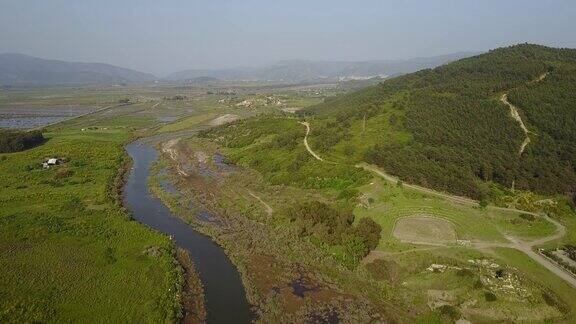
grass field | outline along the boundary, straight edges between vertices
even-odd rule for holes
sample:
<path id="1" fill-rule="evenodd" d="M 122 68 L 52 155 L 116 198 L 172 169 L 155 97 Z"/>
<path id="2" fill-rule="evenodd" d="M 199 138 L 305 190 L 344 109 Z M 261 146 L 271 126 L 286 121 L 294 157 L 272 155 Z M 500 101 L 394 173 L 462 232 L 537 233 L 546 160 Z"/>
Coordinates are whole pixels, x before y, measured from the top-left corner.
<path id="1" fill-rule="evenodd" d="M 528 259 L 520 253 L 512 254 L 517 260 L 509 260 L 507 255 L 490 255 L 477 251 L 459 247 L 452 248 L 433 248 L 426 250 L 414 250 L 407 253 L 392 254 L 365 266 L 372 275 L 391 284 L 409 289 L 407 295 L 412 297 L 415 305 L 422 304 L 434 309 L 454 320 L 462 317 L 474 322 L 496 322 L 509 320 L 535 322 L 564 320 L 571 317 L 569 309 L 560 302 L 554 304 L 553 300 L 563 300 L 569 296 L 555 293 L 563 289 L 555 282 L 551 285 L 542 280 L 537 280 L 532 276 L 525 277 L 525 267 L 517 267 L 517 262 L 526 263 Z M 533 271 L 538 272 L 538 265 L 531 265 Z"/>
<path id="2" fill-rule="evenodd" d="M 205 128 L 217 117 L 231 113 L 243 119 L 267 113 L 274 116 L 243 120 L 203 137 L 181 142 L 186 164 L 197 164 L 199 150 L 206 156 L 204 169 L 186 180 L 167 174 L 183 190 L 181 195 L 163 193 L 161 179 L 153 177 L 153 191 L 178 213 L 218 240 L 241 270 L 251 302 L 257 304 L 264 321 L 303 320 L 303 311 L 325 311 L 319 306 L 335 301 L 344 319 L 359 321 L 369 316 L 401 314 L 422 322 L 449 322 L 460 317 L 478 321 L 524 320 L 537 322 L 573 319 L 576 306 L 571 297 L 575 291 L 523 254 L 511 249 L 474 250 L 454 241 L 505 242 L 508 234 L 528 241 L 553 234 L 556 228 L 544 219 L 526 217 L 517 212 L 475 208 L 420 193 L 401 185 L 388 182 L 354 166 L 372 144 L 392 138 L 400 142 L 410 142 L 410 136 L 394 128 L 389 121 L 404 116 L 387 114 L 352 123 L 348 139 L 323 153 L 321 138 L 314 138 L 315 127 L 331 128 L 331 123 L 313 125 L 309 143 L 331 164 L 312 159 L 302 142 L 305 131 L 296 118 L 282 112 L 283 108 L 303 107 L 322 101 L 322 95 L 311 92 L 241 92 L 235 95 L 207 94 L 207 89 L 150 87 L 132 89 L 121 87 L 102 89 L 37 90 L 0 92 L 0 105 L 101 105 L 129 97 L 133 104 L 51 126 L 45 145 L 22 153 L 0 154 L 0 322 L 66 321 L 150 322 L 173 321 L 180 310 L 179 289 L 182 279 L 170 240 L 128 219 L 112 189 L 121 165 L 127 160 L 122 146 L 135 135 L 163 134 Z M 353 268 L 342 263 L 343 246 L 326 244 L 314 237 L 302 237 L 297 227 L 283 216 L 284 209 L 296 203 L 311 200 L 321 201 L 342 210 L 353 210 L 355 224 L 367 216 L 383 227 L 376 251 Z M 190 211 L 190 201 L 199 202 L 202 197 L 208 208 L 226 216 L 234 230 L 228 232 L 209 224 L 199 224 Z M 574 213 L 563 205 L 552 210 L 550 214 L 568 227 L 566 242 L 576 242 Z M 304 277 L 306 285 L 318 288 L 301 298 L 292 292 L 291 285 Z M 235 172 L 225 173 L 213 158 L 217 152 L 225 154 L 226 161 L 236 163 Z M 39 164 L 52 155 L 67 159 L 65 164 L 44 171 Z M 175 95 L 187 95 L 185 100 L 168 99 Z M 173 161 L 165 160 L 157 168 L 168 167 Z M 446 268 L 428 270 L 434 263 Z M 360 305 L 356 310 L 346 309 L 347 305 Z M 246 101 L 253 102 L 252 106 L 237 105 Z M 503 288 L 511 283 L 515 289 Z M 503 269 L 502 277 L 495 271 Z"/>
<path id="3" fill-rule="evenodd" d="M 522 219 L 518 213 L 504 211 L 486 210 L 453 203 L 440 198 L 424 195 L 407 188 L 386 182 L 379 178 L 374 178 L 370 184 L 361 187 L 362 199 L 368 201 L 367 205 L 356 207 L 355 212 L 358 218 L 371 217 L 383 227 L 383 235 L 379 248 L 385 250 L 394 250 L 411 247 L 401 243 L 392 234 L 394 226 L 398 219 L 422 214 L 450 221 L 454 226 L 458 239 L 472 241 L 505 242 L 504 234 L 508 233 L 524 239 L 532 239 L 549 235 L 555 232 L 555 226 L 542 219 L 535 219 L 531 221 Z"/>
<path id="4" fill-rule="evenodd" d="M 209 132 L 206 138 L 231 161 L 259 176 L 249 181 L 242 177 L 227 180 L 236 183 L 221 201 L 230 201 L 224 208 L 248 215 L 256 214 L 255 219 L 272 223 L 273 227 L 290 231 L 292 225 L 282 220 L 282 209 L 304 199 L 327 201 L 339 208 L 354 207 L 355 223 L 365 217 L 371 218 L 382 227 L 381 239 L 377 248 L 354 273 L 358 274 L 368 270 L 374 281 L 361 277 L 377 287 L 371 296 L 401 295 L 404 301 L 419 310 L 417 317 L 424 321 L 446 321 L 460 319 L 455 314 L 474 321 L 500 321 L 508 319 L 527 321 L 545 321 L 571 318 L 572 308 L 563 306 L 565 295 L 556 292 L 558 285 L 542 285 L 540 281 L 524 278 L 523 269 L 517 269 L 489 248 L 475 249 L 469 247 L 485 242 L 507 244 L 509 235 L 529 242 L 556 233 L 556 226 L 541 217 L 529 217 L 521 212 L 478 207 L 457 203 L 435 195 L 425 194 L 401 184 L 387 182 L 370 174 L 356 172 L 355 164 L 363 153 L 363 143 L 384 140 L 373 137 L 369 132 L 382 121 L 368 119 L 364 133 L 362 122 L 355 123 L 347 142 L 360 143 L 351 150 L 344 146 L 322 153 L 322 139 L 311 137 L 310 146 L 326 160 L 313 159 L 302 143 L 305 130 L 296 120 L 283 118 L 258 118 Z M 240 188 L 255 192 L 275 210 L 272 220 L 254 210 L 263 208 L 261 203 L 242 194 Z M 328 247 L 317 240 L 308 239 L 337 260 L 342 251 L 340 246 Z M 437 221 L 436 231 L 431 231 L 429 222 L 402 223 L 420 216 Z M 397 139 L 409 141 L 408 137 L 390 127 L 387 134 Z M 405 243 L 393 234 L 399 223 L 402 232 L 409 236 Z M 201 144 L 202 140 L 191 140 L 192 150 L 204 149 L 211 145 Z M 447 267 L 448 271 L 427 271 L 434 263 Z M 529 263 L 529 256 L 520 254 L 519 260 Z M 336 127 L 328 122 L 318 127 Z M 348 285 L 348 280 L 340 280 L 339 284 Z M 389 289 L 389 284 L 394 285 L 394 294 Z M 536 269 L 542 266 L 533 264 Z"/>
<path id="5" fill-rule="evenodd" d="M 72 127 L 45 134 L 49 138 L 45 145 L 23 152 L 0 155 L 0 269 L 0 322 L 67 322 L 81 319 L 88 322 L 159 322 L 176 319 L 180 307 L 177 293 L 181 277 L 173 255 L 173 246 L 167 237 L 158 234 L 131 220 L 118 204 L 113 187 L 121 165 L 125 160 L 123 145 L 131 136 L 124 128 L 104 129 L 83 131 Z M 67 163 L 45 170 L 39 164 L 49 157 L 65 158 Z"/>

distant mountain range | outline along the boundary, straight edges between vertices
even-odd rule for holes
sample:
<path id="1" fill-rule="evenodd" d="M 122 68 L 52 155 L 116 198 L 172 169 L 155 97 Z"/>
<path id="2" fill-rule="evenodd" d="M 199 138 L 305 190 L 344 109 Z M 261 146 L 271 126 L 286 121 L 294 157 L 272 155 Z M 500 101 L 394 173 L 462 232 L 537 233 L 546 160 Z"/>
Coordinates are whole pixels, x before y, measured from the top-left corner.
<path id="1" fill-rule="evenodd" d="M 463 52 L 448 55 L 404 60 L 386 60 L 364 61 L 359 62 L 294 60 L 284 61 L 261 67 L 218 69 L 211 70 L 205 69 L 195 69 L 172 73 L 161 80 L 168 82 L 192 82 L 243 81 L 265 81 L 291 83 L 314 82 L 331 82 L 368 79 L 376 77 L 386 77 L 409 73 L 428 68 L 433 68 L 462 58 L 471 56 L 476 53 Z M 101 63 L 86 63 L 49 60 L 16 53 L 0 54 L 0 86 L 17 86 L 24 87 L 47 86 L 71 86 L 125 84 L 145 83 L 159 80 L 156 76 L 134 70 Z"/>
<path id="2" fill-rule="evenodd" d="M 202 78 L 213 78 L 226 81 L 265 81 L 288 82 L 333 81 L 339 81 L 365 79 L 376 77 L 384 77 L 410 73 L 423 69 L 436 67 L 463 58 L 479 54 L 470 52 L 461 52 L 452 54 L 440 56 L 402 60 L 382 60 L 351 62 L 341 61 L 321 61 L 295 60 L 283 61 L 267 66 L 250 68 L 210 69 L 191 69 L 170 74 L 164 79 L 170 81 L 195 81 Z"/>
<path id="3" fill-rule="evenodd" d="M 84 63 L 68 62 L 56 60 L 48 60 L 21 54 L 9 53 L 4 54 L 0 54 L 0 85 L 5 86 L 66 86 L 135 83 L 149 82 L 157 79 L 154 75 L 107 64 L 97 63 Z"/>

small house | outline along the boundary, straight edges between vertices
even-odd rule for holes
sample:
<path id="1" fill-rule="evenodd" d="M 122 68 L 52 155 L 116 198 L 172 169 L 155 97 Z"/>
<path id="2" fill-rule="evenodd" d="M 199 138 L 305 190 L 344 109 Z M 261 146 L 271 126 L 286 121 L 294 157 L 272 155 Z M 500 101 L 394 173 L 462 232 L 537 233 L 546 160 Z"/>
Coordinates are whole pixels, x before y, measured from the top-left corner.
<path id="1" fill-rule="evenodd" d="M 50 158 L 48 159 L 42 163 L 43 168 L 49 168 L 52 166 L 59 165 L 62 161 L 61 159 L 55 158 Z"/>

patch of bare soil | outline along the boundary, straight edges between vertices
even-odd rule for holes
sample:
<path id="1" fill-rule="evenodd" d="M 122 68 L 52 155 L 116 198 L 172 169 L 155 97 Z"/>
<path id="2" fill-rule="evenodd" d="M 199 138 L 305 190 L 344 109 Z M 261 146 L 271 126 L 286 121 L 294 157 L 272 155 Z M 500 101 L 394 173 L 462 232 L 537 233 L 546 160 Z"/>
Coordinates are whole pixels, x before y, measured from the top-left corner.
<path id="1" fill-rule="evenodd" d="M 212 120 L 210 123 L 211 126 L 218 126 L 233 122 L 239 119 L 239 116 L 232 114 L 226 114 L 224 115 L 219 117 Z"/>
<path id="2" fill-rule="evenodd" d="M 446 220 L 440 218 L 423 215 L 415 215 L 401 218 L 396 222 L 393 233 L 394 236 L 402 241 L 414 243 L 456 243 L 457 237 L 453 224 Z"/>
<path id="3" fill-rule="evenodd" d="M 182 302 L 183 310 L 182 323 L 206 323 L 206 312 L 203 287 L 200 279 L 192 261 L 191 260 L 188 254 L 184 249 L 178 248 L 176 256 L 178 261 L 184 270 L 184 282 L 182 294 Z"/>

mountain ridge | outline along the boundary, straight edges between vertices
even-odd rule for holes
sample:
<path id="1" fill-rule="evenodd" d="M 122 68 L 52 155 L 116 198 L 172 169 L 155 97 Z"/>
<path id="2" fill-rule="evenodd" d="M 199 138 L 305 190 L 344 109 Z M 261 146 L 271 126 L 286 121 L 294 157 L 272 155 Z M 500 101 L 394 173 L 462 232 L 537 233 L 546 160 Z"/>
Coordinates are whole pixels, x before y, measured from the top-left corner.
<path id="1" fill-rule="evenodd" d="M 45 59 L 18 53 L 4 53 L 0 55 L 0 84 L 6 86 L 67 86 L 90 85 L 99 85 L 125 83 L 140 83 L 153 81 L 157 78 L 151 74 L 103 63 L 68 62 L 68 61 Z"/>
<path id="2" fill-rule="evenodd" d="M 465 57 L 477 54 L 476 52 L 458 52 L 450 54 L 430 57 L 422 57 L 400 60 L 335 61 L 322 61 L 299 59 L 279 61 L 275 63 L 259 67 L 243 67 L 223 69 L 191 69 L 175 72 L 168 75 L 164 79 L 170 81 L 182 81 L 191 80 L 201 77 L 211 77 L 229 81 L 239 81 L 243 80 L 260 81 L 307 82 L 309 81 L 322 80 L 337 81 L 356 78 L 365 79 L 376 77 L 393 76 L 417 71 L 424 68 L 431 68 Z"/>
<path id="3" fill-rule="evenodd" d="M 384 81 L 377 85 L 333 98 L 301 112 L 304 117 L 309 114 L 317 116 L 311 145 L 324 154 L 336 154 L 354 143 L 360 143 L 353 155 L 359 160 L 375 164 L 405 181 L 453 193 L 481 199 L 490 194 L 489 185 L 533 191 L 546 194 L 570 194 L 576 191 L 576 145 L 576 132 L 575 91 L 576 49 L 559 49 L 531 44 L 520 44 L 489 51 L 484 54 L 462 59 L 433 69 L 424 70 Z M 518 150 L 527 136 L 510 113 L 510 109 L 500 99 L 505 92 L 510 102 L 517 108 L 528 129 L 535 134 L 524 152 L 519 157 Z M 359 126 L 372 136 L 362 139 L 363 135 L 354 132 Z M 545 80 L 538 78 L 547 73 Z"/>

